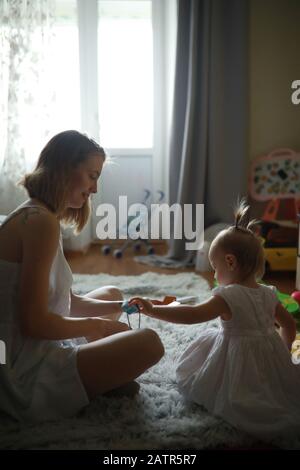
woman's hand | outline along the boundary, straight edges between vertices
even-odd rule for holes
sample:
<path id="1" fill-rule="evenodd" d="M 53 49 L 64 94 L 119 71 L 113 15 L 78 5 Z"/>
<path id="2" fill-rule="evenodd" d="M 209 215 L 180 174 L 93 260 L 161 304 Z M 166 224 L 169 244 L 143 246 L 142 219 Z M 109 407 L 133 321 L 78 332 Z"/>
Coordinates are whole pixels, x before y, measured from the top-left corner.
<path id="1" fill-rule="evenodd" d="M 153 304 L 148 300 L 142 298 L 136 297 L 134 297 L 128 302 L 129 306 L 133 305 L 137 305 L 142 313 L 148 316 L 152 316 L 153 308 Z"/>
<path id="2" fill-rule="evenodd" d="M 114 334 L 126 331 L 130 329 L 125 323 L 117 321 L 106 319 L 96 317 L 88 318 L 89 322 L 89 332 L 86 336 L 86 338 L 89 342 L 104 338 L 105 337 L 110 336 Z"/>

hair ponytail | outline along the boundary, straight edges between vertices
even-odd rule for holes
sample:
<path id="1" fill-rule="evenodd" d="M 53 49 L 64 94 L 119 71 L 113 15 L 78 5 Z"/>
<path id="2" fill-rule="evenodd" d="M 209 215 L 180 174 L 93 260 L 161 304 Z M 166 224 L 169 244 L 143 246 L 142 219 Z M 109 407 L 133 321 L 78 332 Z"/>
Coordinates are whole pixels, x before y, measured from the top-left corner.
<path id="1" fill-rule="evenodd" d="M 234 229 L 243 231 L 254 234 L 255 232 L 255 228 L 259 222 L 257 219 L 250 219 L 250 206 L 251 205 L 247 204 L 246 198 L 242 198 L 238 200 L 234 209 L 234 218 L 235 220 L 234 225 Z"/>

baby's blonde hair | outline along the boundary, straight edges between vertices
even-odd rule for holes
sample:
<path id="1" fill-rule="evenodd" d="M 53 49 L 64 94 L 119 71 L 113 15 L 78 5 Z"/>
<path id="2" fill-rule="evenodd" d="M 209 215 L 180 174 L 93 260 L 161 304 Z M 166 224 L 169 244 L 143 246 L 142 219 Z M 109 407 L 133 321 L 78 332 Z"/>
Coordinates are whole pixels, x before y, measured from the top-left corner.
<path id="1" fill-rule="evenodd" d="M 213 241 L 211 249 L 214 250 L 218 248 L 222 250 L 226 254 L 231 254 L 235 256 L 240 270 L 241 280 L 247 279 L 250 275 L 254 275 L 257 280 L 261 279 L 263 277 L 265 268 L 265 260 L 262 241 L 253 230 L 258 221 L 254 220 L 249 220 L 249 207 L 244 198 L 237 203 L 234 212 L 235 224 L 226 229 L 221 231 Z"/>

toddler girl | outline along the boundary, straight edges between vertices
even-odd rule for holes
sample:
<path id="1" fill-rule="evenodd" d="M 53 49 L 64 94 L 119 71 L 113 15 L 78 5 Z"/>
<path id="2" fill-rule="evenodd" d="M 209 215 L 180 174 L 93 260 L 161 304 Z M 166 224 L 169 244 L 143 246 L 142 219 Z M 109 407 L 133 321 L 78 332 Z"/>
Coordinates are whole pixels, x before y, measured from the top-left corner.
<path id="1" fill-rule="evenodd" d="M 205 322 L 220 317 L 219 328 L 211 327 L 200 331 L 198 337 L 180 357 L 176 372 L 179 389 L 186 398 L 203 406 L 213 414 L 219 416 L 236 427 L 256 436 L 265 439 L 300 431 L 300 367 L 292 363 L 290 351 L 296 332 L 295 321 L 278 301 L 275 287 L 258 284 L 256 280 L 261 279 L 264 269 L 264 255 L 261 241 L 252 230 L 253 224 L 245 221 L 249 207 L 243 201 L 236 211 L 234 225 L 220 232 L 211 245 L 209 256 L 219 287 L 214 288 L 211 297 L 203 303 L 192 306 L 153 306 L 149 301 L 139 298 L 133 298 L 129 304 L 137 304 L 144 314 L 160 319 L 176 323 L 193 324 Z M 275 321 L 280 326 L 279 335 L 275 327 Z"/>

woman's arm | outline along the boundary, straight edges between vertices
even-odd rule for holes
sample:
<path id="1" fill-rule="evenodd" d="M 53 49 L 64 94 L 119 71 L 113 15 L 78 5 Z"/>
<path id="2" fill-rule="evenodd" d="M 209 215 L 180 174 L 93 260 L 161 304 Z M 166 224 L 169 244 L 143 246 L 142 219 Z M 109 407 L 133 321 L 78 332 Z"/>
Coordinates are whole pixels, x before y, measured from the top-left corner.
<path id="1" fill-rule="evenodd" d="M 93 341 L 121 332 L 126 331 L 130 328 L 124 323 L 117 321 L 95 317 L 79 318 L 62 317 L 56 314 L 49 312 L 40 316 L 40 319 L 30 326 L 23 324 L 22 333 L 26 336 L 32 337 L 37 339 L 60 340 L 82 337 L 86 337 L 89 341 Z"/>
<path id="2" fill-rule="evenodd" d="M 117 314 L 122 312 L 121 307 L 122 302 L 118 301 L 100 300 L 74 294 L 71 289 L 71 303 L 70 312 L 72 317 L 85 317 L 90 316 L 90 317 L 107 315 L 112 314 Z"/>
<path id="3" fill-rule="evenodd" d="M 188 324 L 193 324 L 205 322 L 221 316 L 222 318 L 227 320 L 231 318 L 231 312 L 225 301 L 219 296 L 212 296 L 206 302 L 192 306 L 183 305 L 171 306 L 155 306 L 150 302 L 144 299 L 138 298 L 134 298 L 130 300 L 129 305 L 137 304 L 143 314 L 159 319 L 175 323 Z"/>
<path id="4" fill-rule="evenodd" d="M 20 280 L 19 305 L 21 330 L 24 335 L 42 339 L 64 339 L 87 336 L 97 339 L 127 329 L 126 325 L 118 322 L 96 318 L 73 318 L 63 317 L 48 311 L 49 273 L 59 244 L 59 223 L 55 216 L 44 211 L 28 211 L 28 215 L 22 227 L 22 262 Z"/>
<path id="5" fill-rule="evenodd" d="M 284 307 L 278 302 L 275 313 L 275 321 L 279 324 L 280 328 L 279 333 L 283 341 L 286 345 L 289 350 L 291 350 L 292 344 L 295 339 L 296 335 L 296 323 L 294 319 Z"/>

